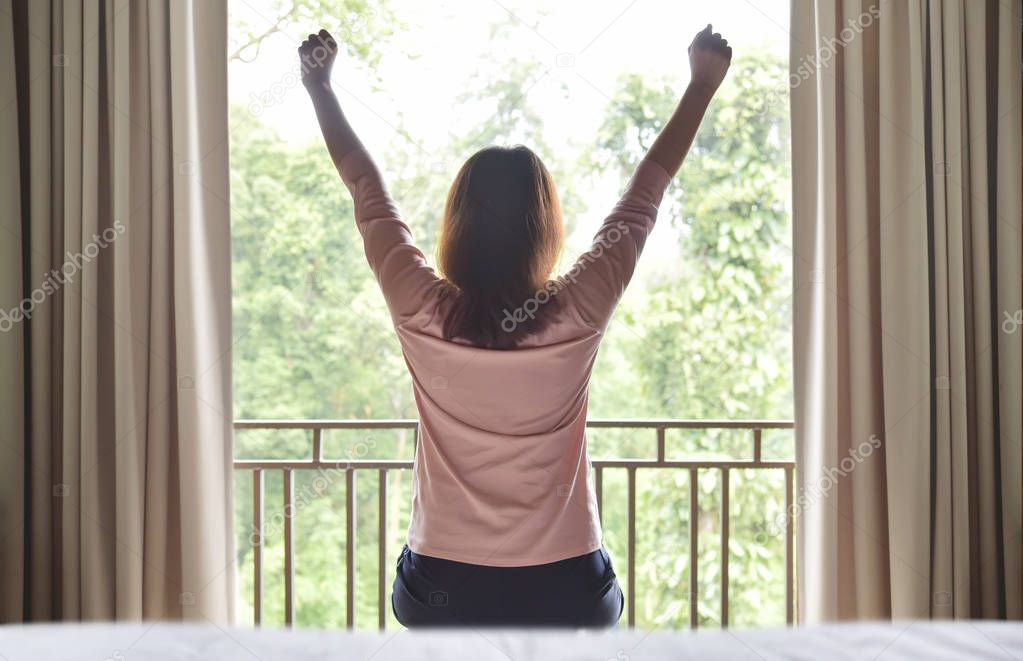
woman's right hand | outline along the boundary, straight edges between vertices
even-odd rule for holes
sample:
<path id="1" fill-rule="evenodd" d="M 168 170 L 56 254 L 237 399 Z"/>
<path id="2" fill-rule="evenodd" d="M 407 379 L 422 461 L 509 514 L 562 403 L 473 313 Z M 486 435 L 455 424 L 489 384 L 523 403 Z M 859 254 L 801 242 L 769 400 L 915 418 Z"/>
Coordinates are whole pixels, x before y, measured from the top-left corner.
<path id="1" fill-rule="evenodd" d="M 731 62 L 732 50 L 728 45 L 727 40 L 723 39 L 719 33 L 712 33 L 712 27 L 709 23 L 706 28 L 698 33 L 689 47 L 689 55 L 691 70 L 691 84 L 707 88 L 713 92 L 719 87 L 726 74 Z"/>
<path id="2" fill-rule="evenodd" d="M 327 30 L 321 29 L 318 34 L 310 34 L 306 40 L 302 42 L 298 50 L 301 62 L 301 74 L 303 84 L 308 88 L 314 85 L 329 85 L 331 70 L 337 55 L 338 47 L 337 43 Z"/>

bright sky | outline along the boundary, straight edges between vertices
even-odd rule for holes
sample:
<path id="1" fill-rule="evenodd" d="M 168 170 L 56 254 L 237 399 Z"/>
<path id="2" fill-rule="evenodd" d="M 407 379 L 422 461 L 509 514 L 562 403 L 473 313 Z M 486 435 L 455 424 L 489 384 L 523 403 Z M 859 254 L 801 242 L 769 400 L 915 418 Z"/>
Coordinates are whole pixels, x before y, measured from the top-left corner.
<path id="1" fill-rule="evenodd" d="M 391 6 L 407 27 L 392 37 L 376 73 L 380 80 L 360 65 L 344 57 L 334 66 L 333 81 L 350 120 L 369 149 L 380 157 L 388 147 L 413 148 L 393 128 L 402 124 L 416 144 L 425 150 L 448 143 L 451 136 L 479 131 L 480 108 L 456 107 L 455 98 L 473 88 L 473 75 L 499 78 L 501 65 L 519 60 L 539 60 L 548 71 L 527 93 L 526 102 L 544 118 L 544 136 L 553 149 L 573 157 L 578 147 L 592 141 L 619 75 L 633 72 L 676 77 L 680 95 L 689 79 L 687 48 L 695 33 L 710 23 L 728 39 L 736 55 L 758 46 L 788 57 L 789 0 L 606 0 L 438 0 L 391 0 Z M 295 25 L 265 41 L 253 63 L 230 63 L 230 98 L 253 109 L 287 141 L 298 143 L 320 138 L 314 112 L 297 78 L 297 45 L 307 34 L 325 26 L 341 41 L 345 27 L 339 20 L 326 17 L 321 25 Z M 590 195 L 591 209 L 580 218 L 579 233 L 569 244 L 584 247 L 618 191 L 606 185 Z M 269 0 L 229 0 L 232 18 L 244 18 L 257 31 L 271 25 L 276 16 Z M 661 240 L 650 244 L 640 274 L 671 258 L 677 242 Z M 502 42 L 497 53 L 489 40 L 490 27 L 511 17 L 516 27 L 511 41 Z M 451 178 L 461 163 L 438 163 L 438 171 Z M 269 106 L 254 102 L 270 93 Z M 551 164 L 557 154 L 540 154 Z"/>
<path id="2" fill-rule="evenodd" d="M 463 110 L 452 108 L 452 99 L 468 88 L 472 74 L 489 65 L 479 57 L 490 50 L 489 27 L 512 14 L 518 26 L 513 51 L 494 54 L 499 62 L 536 58 L 551 69 L 528 94 L 529 103 L 545 116 L 545 129 L 556 146 L 558 137 L 576 144 L 591 139 L 616 78 L 625 71 L 677 75 L 680 93 L 689 77 L 686 49 L 694 33 L 709 23 L 727 38 L 736 53 L 758 44 L 785 55 L 788 47 L 789 0 L 696 0 L 667 2 L 663 0 L 560 0 L 556 4 L 543 0 L 392 0 L 392 5 L 409 29 L 394 36 L 379 68 L 382 92 L 371 92 L 371 76 L 343 60 L 335 66 L 334 81 L 354 125 L 370 148 L 382 148 L 393 139 L 400 112 L 413 139 L 425 146 L 467 129 Z M 260 114 L 290 142 L 318 136 L 313 111 L 300 86 L 286 87 L 297 67 L 296 47 L 305 34 L 316 31 L 321 25 L 302 25 L 268 39 L 254 64 L 231 63 L 230 98 L 247 104 L 269 89 L 275 92 L 275 102 Z M 231 0 L 231 12 L 248 18 L 256 27 L 269 25 L 275 17 L 269 0 Z M 323 26 L 339 35 L 342 25 L 326 17 Z"/>

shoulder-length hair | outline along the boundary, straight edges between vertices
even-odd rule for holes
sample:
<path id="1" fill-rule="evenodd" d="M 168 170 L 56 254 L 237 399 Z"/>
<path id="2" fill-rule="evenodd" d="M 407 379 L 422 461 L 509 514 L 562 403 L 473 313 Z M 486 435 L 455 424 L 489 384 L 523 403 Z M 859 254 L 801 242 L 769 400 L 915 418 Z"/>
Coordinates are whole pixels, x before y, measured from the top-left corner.
<path id="1" fill-rule="evenodd" d="M 509 348 L 526 335 L 540 331 L 557 302 L 548 281 L 562 248 L 564 233 L 560 204 L 552 177 L 538 156 L 525 146 L 485 148 L 471 156 L 459 171 L 449 192 L 441 226 L 438 250 L 439 268 L 451 287 L 452 304 L 444 322 L 443 332 L 446 339 L 464 338 L 474 345 L 490 348 Z"/>

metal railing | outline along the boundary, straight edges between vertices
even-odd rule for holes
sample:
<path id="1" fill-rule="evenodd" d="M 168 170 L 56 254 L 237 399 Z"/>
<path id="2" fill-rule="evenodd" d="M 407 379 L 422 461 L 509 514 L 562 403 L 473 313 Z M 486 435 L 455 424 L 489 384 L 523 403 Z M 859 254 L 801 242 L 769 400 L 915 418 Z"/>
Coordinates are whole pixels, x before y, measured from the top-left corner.
<path id="1" fill-rule="evenodd" d="M 689 471 L 689 569 L 690 627 L 698 627 L 697 601 L 698 591 L 699 494 L 697 478 L 700 470 L 718 470 L 721 478 L 721 521 L 720 624 L 727 628 L 729 620 L 729 473 L 736 469 L 780 470 L 784 472 L 785 514 L 792 510 L 795 466 L 793 461 L 763 460 L 762 439 L 764 430 L 793 429 L 792 421 L 764 420 L 596 419 L 587 421 L 587 429 L 642 429 L 656 432 L 656 459 L 595 459 L 591 461 L 594 472 L 598 510 L 603 520 L 603 475 L 606 468 L 627 470 L 627 563 L 626 610 L 628 627 L 635 627 L 636 535 L 636 474 L 639 469 L 676 469 Z M 406 460 L 325 459 L 323 453 L 323 430 L 383 430 L 418 429 L 417 419 L 398 420 L 239 420 L 234 423 L 235 430 L 303 430 L 311 433 L 312 459 L 235 459 L 234 469 L 252 473 L 253 521 L 254 622 L 257 627 L 262 623 L 263 582 L 262 533 L 264 528 L 265 478 L 266 471 L 281 471 L 283 475 L 284 617 L 286 627 L 294 625 L 294 537 L 292 512 L 295 504 L 293 472 L 297 470 L 336 470 L 343 464 L 346 484 L 345 554 L 346 576 L 346 626 L 351 629 L 355 623 L 355 547 L 356 543 L 355 494 L 355 471 L 377 471 L 379 502 L 378 529 L 378 578 L 377 582 L 378 628 L 385 629 L 390 564 L 386 555 L 387 511 L 387 479 L 389 470 L 411 470 L 414 462 Z M 703 460 L 673 460 L 666 457 L 666 431 L 670 429 L 693 430 L 742 430 L 751 432 L 751 455 L 749 459 Z M 794 532 L 791 517 L 784 516 L 785 575 L 785 610 L 787 624 L 794 623 Z"/>

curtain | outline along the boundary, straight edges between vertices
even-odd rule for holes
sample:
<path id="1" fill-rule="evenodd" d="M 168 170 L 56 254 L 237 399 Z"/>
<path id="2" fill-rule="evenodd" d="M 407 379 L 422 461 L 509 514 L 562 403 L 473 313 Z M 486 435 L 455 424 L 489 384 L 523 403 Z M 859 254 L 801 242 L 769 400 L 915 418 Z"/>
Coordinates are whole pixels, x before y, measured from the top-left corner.
<path id="1" fill-rule="evenodd" d="M 1021 595 L 1021 429 L 1023 317 L 1021 254 L 1021 93 L 1020 6 L 1017 0 L 792 0 L 790 88 L 792 106 L 795 399 L 799 485 L 797 504 L 800 621 L 879 618 L 1021 618 Z"/>
<path id="2" fill-rule="evenodd" d="M 235 595 L 231 472 L 230 307 L 225 0 L 75 1 L 0 0 L 0 233 L 0 421 L 0 621 L 184 619 L 230 622 Z"/>

